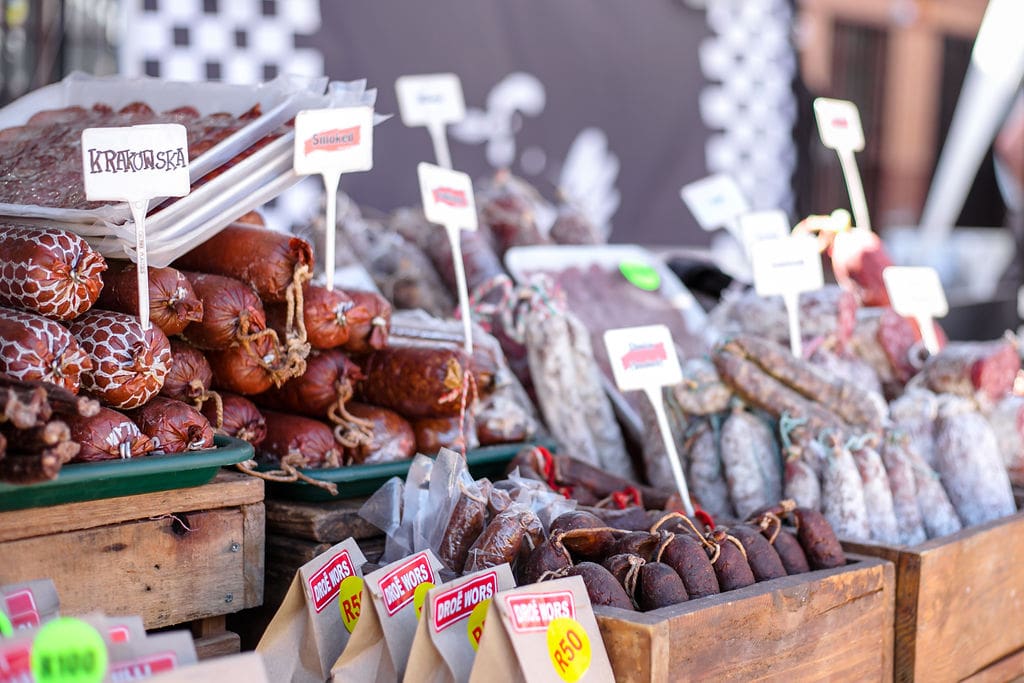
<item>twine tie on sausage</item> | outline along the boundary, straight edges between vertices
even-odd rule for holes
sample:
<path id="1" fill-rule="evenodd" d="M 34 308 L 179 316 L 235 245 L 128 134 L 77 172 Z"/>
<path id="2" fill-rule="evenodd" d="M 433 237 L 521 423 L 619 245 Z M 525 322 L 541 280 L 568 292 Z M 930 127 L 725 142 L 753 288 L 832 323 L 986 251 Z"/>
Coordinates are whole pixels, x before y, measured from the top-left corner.
<path id="1" fill-rule="evenodd" d="M 288 454 L 281 462 L 281 468 L 277 470 L 263 471 L 256 470 L 257 462 L 253 459 L 237 463 L 236 468 L 249 475 L 268 481 L 282 483 L 291 483 L 300 480 L 327 491 L 333 495 L 338 493 L 336 484 L 311 478 L 298 471 L 288 460 L 297 454 Z"/>
<path id="2" fill-rule="evenodd" d="M 664 552 L 668 546 L 675 538 L 675 534 L 667 531 L 662 531 L 660 532 L 661 539 L 655 555 L 654 562 L 660 562 Z"/>
<path id="3" fill-rule="evenodd" d="M 569 567 L 563 567 L 555 570 L 547 570 L 539 576 L 537 582 L 540 583 L 549 580 L 563 578 L 568 575 Z"/>
<path id="4" fill-rule="evenodd" d="M 637 608 L 639 606 L 635 595 L 637 582 L 639 577 L 640 569 L 646 562 L 643 558 L 635 555 L 631 555 L 626 559 L 630 566 L 623 581 L 624 586 L 630 599 Z"/>
<path id="5" fill-rule="evenodd" d="M 745 548 L 739 540 L 735 537 L 726 533 L 723 540 L 728 541 L 737 547 L 742 554 L 745 560 L 748 560 L 747 552 Z"/>
<path id="6" fill-rule="evenodd" d="M 131 441 L 121 441 L 118 445 L 118 450 L 120 459 L 124 460 L 131 459 L 132 455 Z M 155 438 L 151 440 L 158 443 L 158 438 Z"/>
<path id="7" fill-rule="evenodd" d="M 460 407 L 458 417 L 458 442 L 463 445 L 463 456 L 468 448 L 465 429 L 466 415 L 467 407 L 469 403 L 469 394 L 472 390 L 473 397 L 472 402 L 475 403 L 478 398 L 477 386 L 472 373 L 467 370 L 463 370 L 460 386 L 448 393 L 438 399 L 438 404 L 443 404 L 451 402 L 458 398 L 460 402 Z"/>
<path id="8" fill-rule="evenodd" d="M 768 538 L 770 544 L 774 545 L 776 539 L 781 531 L 782 526 L 782 522 L 779 516 L 772 512 L 765 512 L 755 521 L 760 531 L 766 531 L 770 527 L 775 526 Z"/>
<path id="9" fill-rule="evenodd" d="M 335 385 L 337 400 L 328 408 L 327 415 L 328 419 L 335 424 L 334 433 L 336 441 L 346 448 L 356 448 L 370 445 L 374 436 L 374 423 L 370 420 L 357 417 L 348 412 L 345 404 L 352 398 L 354 391 L 349 380 L 339 380 Z"/>

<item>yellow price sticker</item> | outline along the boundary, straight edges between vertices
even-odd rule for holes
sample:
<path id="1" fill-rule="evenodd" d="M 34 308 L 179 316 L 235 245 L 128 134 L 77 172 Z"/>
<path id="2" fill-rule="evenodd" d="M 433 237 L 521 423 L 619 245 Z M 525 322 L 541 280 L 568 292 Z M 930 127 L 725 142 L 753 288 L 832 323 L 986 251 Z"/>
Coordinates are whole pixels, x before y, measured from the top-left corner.
<path id="1" fill-rule="evenodd" d="M 425 601 L 427 592 L 436 586 L 433 582 L 426 581 L 416 586 L 414 593 L 414 603 L 417 619 L 420 618 Z"/>
<path id="2" fill-rule="evenodd" d="M 8 617 L 2 612 L 0 612 L 0 637 L 9 637 L 14 635 L 14 629 L 12 624 Z"/>
<path id="3" fill-rule="evenodd" d="M 33 643 L 30 658 L 31 671 L 37 683 L 101 683 L 107 674 L 108 656 L 105 643 L 99 632 L 84 621 L 71 618 L 59 618 L 48 623 L 41 628 Z"/>
<path id="4" fill-rule="evenodd" d="M 568 683 L 574 683 L 584 676 L 589 669 L 592 657 L 590 639 L 583 626 L 573 618 L 560 617 L 551 621 L 547 630 L 547 645 L 552 664 L 557 675 Z"/>
<path id="5" fill-rule="evenodd" d="M 477 604 L 473 609 L 469 617 L 467 625 L 467 636 L 475 652 L 478 650 L 486 619 L 488 609 L 492 600 L 489 598 Z"/>
<path id="6" fill-rule="evenodd" d="M 353 632 L 360 617 L 364 582 L 362 578 L 354 575 L 344 579 L 339 588 L 339 608 L 344 625 L 349 633 Z"/>

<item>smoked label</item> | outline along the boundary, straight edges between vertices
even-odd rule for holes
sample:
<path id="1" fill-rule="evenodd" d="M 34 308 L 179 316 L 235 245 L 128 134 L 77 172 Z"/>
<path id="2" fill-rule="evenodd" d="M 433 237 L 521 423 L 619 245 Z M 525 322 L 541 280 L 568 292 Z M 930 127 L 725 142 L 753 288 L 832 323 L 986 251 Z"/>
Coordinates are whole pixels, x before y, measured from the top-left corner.
<path id="1" fill-rule="evenodd" d="M 358 145 L 360 141 L 360 129 L 357 125 L 346 129 L 336 129 L 322 131 L 314 134 L 304 141 L 304 150 L 307 155 L 315 151 L 334 151 Z"/>

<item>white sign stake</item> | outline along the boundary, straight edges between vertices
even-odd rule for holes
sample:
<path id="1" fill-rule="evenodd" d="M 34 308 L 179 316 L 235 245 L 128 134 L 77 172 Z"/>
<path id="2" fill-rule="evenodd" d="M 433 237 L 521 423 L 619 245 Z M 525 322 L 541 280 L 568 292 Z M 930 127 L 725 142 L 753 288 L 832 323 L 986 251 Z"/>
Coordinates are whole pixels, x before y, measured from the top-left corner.
<path id="1" fill-rule="evenodd" d="M 373 167 L 373 108 L 366 106 L 299 111 L 295 118 L 295 143 L 293 157 L 294 171 L 301 175 L 320 174 L 323 179 L 326 195 L 325 225 L 326 233 L 324 260 L 327 290 L 334 290 L 337 191 L 342 173 L 368 171 Z"/>
<path id="2" fill-rule="evenodd" d="M 756 292 L 761 296 L 782 296 L 788 315 L 791 352 L 796 357 L 802 357 L 802 339 L 799 322 L 799 293 L 821 289 L 824 283 L 821 259 L 815 238 L 807 235 L 794 235 L 782 238 L 762 241 L 752 244 L 752 267 Z"/>
<path id="3" fill-rule="evenodd" d="M 677 384 L 683 380 L 681 370 L 670 330 L 664 325 L 646 326 L 609 330 L 604 333 L 604 341 L 612 367 L 616 384 L 621 391 L 644 390 L 654 410 L 671 469 L 687 515 L 692 517 L 694 512 L 682 466 L 665 411 L 662 394 L 662 387 Z"/>
<path id="4" fill-rule="evenodd" d="M 146 245 L 145 222 L 150 199 L 157 197 L 179 197 L 187 195 L 190 191 L 186 129 L 181 124 L 157 124 L 126 127 L 84 129 L 82 136 L 82 156 L 84 185 L 87 199 L 91 201 L 124 201 L 129 204 L 136 232 L 136 260 L 138 279 L 139 319 L 144 330 L 150 327 L 148 264 Z"/>
<path id="5" fill-rule="evenodd" d="M 432 140 L 437 165 L 450 170 L 452 165 L 446 134 L 446 126 L 461 121 L 465 115 L 465 107 L 461 81 L 457 75 L 450 73 L 441 74 L 409 75 L 399 77 L 395 84 L 402 122 L 408 127 L 425 126 Z"/>
<path id="6" fill-rule="evenodd" d="M 465 350 L 472 354 L 471 316 L 466 279 L 461 249 L 460 231 L 464 229 L 476 231 L 478 227 L 477 216 L 471 178 L 464 173 L 421 162 L 417 167 L 423 205 L 426 218 L 430 222 L 443 225 L 446 230 L 451 247 L 465 340 Z"/>
<path id="7" fill-rule="evenodd" d="M 837 152 L 846 183 L 857 228 L 872 230 L 862 183 L 854 153 L 864 149 L 865 141 L 858 108 L 851 101 L 822 98 L 816 98 L 813 105 L 821 139 L 825 146 Z"/>
<path id="8" fill-rule="evenodd" d="M 940 351 L 939 342 L 934 329 L 934 319 L 943 317 L 948 314 L 948 305 L 940 279 L 936 270 L 929 267 L 904 267 L 890 266 L 883 271 L 883 277 L 893 309 L 902 316 L 913 318 L 919 327 L 923 342 L 929 353 L 934 355 Z"/>
<path id="9" fill-rule="evenodd" d="M 726 228 L 742 245 L 743 241 L 737 222 L 739 216 L 750 211 L 749 204 L 735 180 L 727 174 L 715 174 L 683 186 L 680 191 L 681 197 L 704 231 L 711 232 L 719 228 Z"/>

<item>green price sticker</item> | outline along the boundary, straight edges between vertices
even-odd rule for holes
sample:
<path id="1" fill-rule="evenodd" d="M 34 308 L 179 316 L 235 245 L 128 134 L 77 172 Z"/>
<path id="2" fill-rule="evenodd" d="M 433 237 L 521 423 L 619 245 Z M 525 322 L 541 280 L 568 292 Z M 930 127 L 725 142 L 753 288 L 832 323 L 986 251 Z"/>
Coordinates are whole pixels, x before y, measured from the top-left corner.
<path id="1" fill-rule="evenodd" d="M 59 618 L 44 625 L 34 640 L 30 657 L 31 671 L 37 683 L 101 683 L 106 675 L 108 664 L 108 656 L 104 640 L 97 630 L 83 621 L 72 618 Z"/>
<path id="2" fill-rule="evenodd" d="M 14 635 L 14 629 L 12 624 L 8 617 L 2 612 L 0 612 L 0 637 L 9 637 Z"/>
<path id="3" fill-rule="evenodd" d="M 624 261 L 619 264 L 619 269 L 622 275 L 632 284 L 640 289 L 647 291 L 654 291 L 658 290 L 661 284 L 661 278 L 658 272 L 651 266 L 645 263 L 629 261 Z"/>

